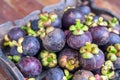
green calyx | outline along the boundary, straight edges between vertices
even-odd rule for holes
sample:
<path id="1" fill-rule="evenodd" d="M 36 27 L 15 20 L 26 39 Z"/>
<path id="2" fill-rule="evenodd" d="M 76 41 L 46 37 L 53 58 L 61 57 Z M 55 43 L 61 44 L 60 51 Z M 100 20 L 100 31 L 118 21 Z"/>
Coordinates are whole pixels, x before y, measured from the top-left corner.
<path id="1" fill-rule="evenodd" d="M 71 32 L 75 35 L 79 35 L 84 34 L 84 32 L 88 31 L 88 26 L 82 24 L 78 18 L 76 21 L 76 24 L 75 25 L 71 25 L 69 29 L 71 31 L 73 31 Z"/>
<path id="2" fill-rule="evenodd" d="M 48 34 L 54 30 L 54 27 L 53 26 L 49 26 L 45 27 L 43 26 L 42 22 L 37 23 L 40 25 L 38 25 L 39 29 L 37 32 L 38 35 L 42 38 L 43 38 Z M 42 25 L 41 26 L 41 24 L 42 24 Z"/>
<path id="3" fill-rule="evenodd" d="M 21 29 L 25 30 L 29 36 L 32 36 L 37 37 L 38 36 L 36 31 L 34 31 L 31 27 L 31 23 L 29 21 L 26 26 L 22 26 Z"/>
<path id="4" fill-rule="evenodd" d="M 5 40 L 3 44 L 3 46 L 7 46 L 12 47 L 14 46 L 15 40 L 11 41 L 8 36 L 7 33 L 4 37 L 4 41 Z"/>
<path id="5" fill-rule="evenodd" d="M 58 16 L 56 15 L 58 14 L 52 13 L 47 14 L 49 13 L 42 13 L 42 15 L 41 13 L 39 17 L 40 21 L 42 21 L 44 23 L 48 21 L 53 22 L 57 19 Z M 50 24 L 51 24 L 51 23 L 50 22 Z"/>
<path id="6" fill-rule="evenodd" d="M 117 57 L 120 57 L 120 44 L 116 44 L 112 46 L 108 46 L 107 51 L 108 52 L 107 55 L 107 59 L 108 59 L 112 61 L 118 60 L 117 59 Z"/>
<path id="7" fill-rule="evenodd" d="M 72 74 L 66 69 L 64 69 L 64 73 L 65 75 L 63 80 L 71 80 L 72 76 L 73 78 L 73 74 Z"/>
<path id="8" fill-rule="evenodd" d="M 110 79 L 114 76 L 115 72 L 114 73 L 114 68 L 113 63 L 109 60 L 105 62 L 101 69 L 101 72 L 103 76 L 106 76 Z"/>
<path id="9" fill-rule="evenodd" d="M 49 52 L 45 50 L 41 51 L 41 52 L 39 56 L 42 61 L 43 66 L 47 67 L 51 67 L 49 68 L 54 67 L 57 65 L 57 57 L 55 53 Z"/>
<path id="10" fill-rule="evenodd" d="M 97 45 L 96 44 L 92 44 L 89 42 L 87 42 L 85 46 L 81 47 L 79 52 L 81 53 L 82 57 L 82 58 L 86 59 L 90 59 L 94 57 L 95 54 L 96 56 L 99 52 L 99 49 Z"/>
<path id="11" fill-rule="evenodd" d="M 107 59 L 111 60 L 112 61 L 116 61 L 117 60 L 117 56 L 113 53 L 108 53 L 107 55 Z"/>
<path id="12" fill-rule="evenodd" d="M 79 63 L 78 59 L 72 58 L 70 58 L 66 56 L 62 56 L 59 61 L 60 66 L 67 69 L 67 70 L 71 71 L 79 67 Z"/>
<path id="13" fill-rule="evenodd" d="M 17 55 L 13 55 L 15 56 L 7 56 L 7 58 L 16 63 L 21 59 L 21 56 Z"/>
<path id="14" fill-rule="evenodd" d="M 116 54 L 117 53 L 117 49 L 113 46 L 108 46 L 107 51 L 107 52 L 111 53 L 115 53 Z"/>
<path id="15" fill-rule="evenodd" d="M 117 18 L 115 17 L 112 18 L 112 19 L 108 21 L 108 27 L 114 27 L 119 24 L 119 22 Z"/>
<path id="16" fill-rule="evenodd" d="M 95 27 L 99 25 L 103 26 L 107 26 L 109 24 L 107 22 L 103 20 L 103 17 L 99 17 L 97 22 L 94 22 L 94 19 L 95 15 L 93 13 L 89 13 L 91 14 L 85 15 L 86 22 L 85 23 L 85 24 L 90 27 Z"/>
<path id="17" fill-rule="evenodd" d="M 7 36 L 6 34 L 5 36 L 4 39 L 5 37 L 5 42 L 2 44 L 5 46 L 11 46 L 9 47 L 17 46 L 17 51 L 20 53 L 24 52 L 22 51 L 22 47 L 21 43 L 23 42 L 24 38 L 22 37 L 17 40 L 19 41 L 12 40 L 11 42 Z"/>
<path id="18" fill-rule="evenodd" d="M 22 57 L 18 55 L 14 55 L 12 59 L 14 62 L 19 62 L 19 61 L 21 58 Z"/>

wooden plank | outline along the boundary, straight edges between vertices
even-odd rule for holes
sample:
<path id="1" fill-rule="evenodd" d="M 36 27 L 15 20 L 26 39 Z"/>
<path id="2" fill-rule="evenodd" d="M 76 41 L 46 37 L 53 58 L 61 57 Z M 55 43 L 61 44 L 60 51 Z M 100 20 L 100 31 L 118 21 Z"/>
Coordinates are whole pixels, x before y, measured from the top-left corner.
<path id="1" fill-rule="evenodd" d="M 60 1 L 58 0 L 0 0 L 0 24 L 5 22 L 7 21 L 11 21 L 22 18 L 29 14 L 31 12 L 35 10 L 37 10 L 43 8 L 43 6 L 48 6 L 46 5 L 54 4 Z M 120 6 L 120 1 L 118 0 L 95 0 L 97 6 L 100 7 L 110 9 L 112 11 L 113 11 L 119 15 L 120 15 L 120 8 L 119 10 Z"/>

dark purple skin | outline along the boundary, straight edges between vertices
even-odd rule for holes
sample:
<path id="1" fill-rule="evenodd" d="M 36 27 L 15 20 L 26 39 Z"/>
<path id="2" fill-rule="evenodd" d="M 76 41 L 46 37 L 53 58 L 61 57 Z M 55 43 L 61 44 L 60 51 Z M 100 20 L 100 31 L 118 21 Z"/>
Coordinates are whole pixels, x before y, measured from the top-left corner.
<path id="1" fill-rule="evenodd" d="M 84 12 L 84 15 L 88 15 L 91 11 L 90 7 L 86 5 L 81 5 L 77 7 L 83 14 Z"/>
<path id="2" fill-rule="evenodd" d="M 17 51 L 17 46 L 13 46 L 13 48 L 12 46 L 8 55 L 12 56 L 17 55 L 21 55 L 19 56 L 23 55 Z"/>
<path id="3" fill-rule="evenodd" d="M 45 38 L 42 39 L 43 45 L 46 50 L 56 52 L 60 51 L 64 46 L 65 44 L 65 36 L 64 32 L 60 29 L 59 28 L 55 28 L 55 29 L 46 35 Z"/>
<path id="4" fill-rule="evenodd" d="M 23 57 L 17 64 L 18 67 L 25 77 L 34 77 L 38 76 L 41 72 L 42 70 L 42 66 L 40 61 L 34 57 Z"/>
<path id="5" fill-rule="evenodd" d="M 94 55 L 94 57 L 90 59 L 86 59 L 82 58 L 81 54 L 80 57 L 80 61 L 79 59 L 81 67 L 84 69 L 94 71 L 92 70 L 100 69 L 102 65 L 103 65 L 105 61 L 105 57 L 103 52 L 100 50 L 99 49 L 99 53 L 96 55 Z"/>
<path id="6" fill-rule="evenodd" d="M 58 16 L 55 21 L 51 23 L 51 27 L 52 26 L 56 28 L 61 28 L 62 27 L 61 22 L 61 18 Z"/>
<path id="7" fill-rule="evenodd" d="M 40 49 L 40 43 L 39 42 L 35 37 L 31 36 L 25 36 L 23 42 L 22 41 L 22 46 L 23 54 L 29 56 L 33 56 L 37 54 L 37 53 Z"/>
<path id="8" fill-rule="evenodd" d="M 85 45 L 87 41 L 88 42 L 92 42 L 92 37 L 90 32 L 88 31 L 83 34 L 81 35 L 74 35 L 70 32 L 67 36 L 67 43 L 71 48 L 79 50 L 80 48 L 81 47 Z"/>
<path id="9" fill-rule="evenodd" d="M 94 76 L 93 73 L 87 70 L 81 70 L 77 71 L 74 75 L 72 80 L 89 80 L 87 79 L 91 76 Z"/>
<path id="10" fill-rule="evenodd" d="M 20 28 L 15 28 L 11 29 L 8 33 L 8 36 L 10 40 L 16 40 L 17 41 L 20 37 L 24 37 L 26 35 L 25 31 Z"/>
<path id="11" fill-rule="evenodd" d="M 117 34 L 110 32 L 109 37 L 109 39 L 108 43 L 102 46 L 100 46 L 101 49 L 106 52 L 108 46 L 120 43 L 120 36 Z"/>
<path id="12" fill-rule="evenodd" d="M 117 58 L 117 60 L 113 62 L 114 66 L 116 70 L 120 70 L 120 58 Z"/>
<path id="13" fill-rule="evenodd" d="M 30 21 L 31 25 L 31 29 L 37 31 L 38 29 L 39 31 L 38 24 L 39 19 L 35 19 L 37 20 Z"/>
<path id="14" fill-rule="evenodd" d="M 66 48 L 60 52 L 58 59 L 59 64 L 62 68 L 66 68 L 64 67 L 62 67 L 60 61 L 60 60 L 63 56 L 67 56 L 67 61 L 70 59 L 77 59 L 75 60 L 79 61 L 79 53 L 75 50 L 68 48 Z M 75 68 L 71 71 L 77 70 L 75 69 L 78 69 L 79 66 Z M 78 65 L 79 65 L 79 64 L 78 63 Z"/>
<path id="15" fill-rule="evenodd" d="M 55 67 L 57 68 L 53 68 L 49 69 L 45 78 L 45 80 L 63 80 L 64 75 L 63 71 L 59 68 Z"/>
<path id="16" fill-rule="evenodd" d="M 72 25 L 75 25 L 76 23 L 76 19 L 79 19 L 83 24 L 84 20 L 85 20 L 84 15 L 79 9 L 75 8 L 70 8 L 72 9 L 68 9 L 68 10 L 64 12 L 62 19 L 63 30 L 64 29 L 70 29 L 68 28 Z"/>
<path id="17" fill-rule="evenodd" d="M 120 70 L 116 70 L 115 73 L 115 75 L 113 79 L 110 80 L 120 80 Z"/>
<path id="18" fill-rule="evenodd" d="M 111 45 L 117 44 L 120 43 L 120 36 L 119 35 L 114 33 L 110 33 L 109 40 L 107 44 L 108 46 Z"/>
<path id="19" fill-rule="evenodd" d="M 108 43 L 109 39 L 109 30 L 108 32 L 107 28 L 100 26 L 96 26 L 98 27 L 90 28 L 89 30 L 91 33 L 93 39 L 93 43 L 94 43 L 101 46 L 102 45 L 104 45 Z"/>

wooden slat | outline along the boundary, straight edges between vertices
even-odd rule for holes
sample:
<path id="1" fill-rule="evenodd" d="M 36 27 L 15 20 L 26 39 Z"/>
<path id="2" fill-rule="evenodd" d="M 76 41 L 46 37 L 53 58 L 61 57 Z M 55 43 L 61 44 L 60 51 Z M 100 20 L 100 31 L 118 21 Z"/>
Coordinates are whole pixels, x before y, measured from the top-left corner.
<path id="1" fill-rule="evenodd" d="M 44 6 L 52 4 L 59 2 L 59 0 L 0 0 L 0 24 L 5 22 L 7 21 L 11 21 L 22 18 L 27 15 L 31 12 L 35 10 L 37 10 L 43 8 L 43 4 Z M 119 15 L 120 15 L 120 8 L 119 10 L 120 6 L 120 1 L 118 0 L 95 0 L 97 6 L 100 7 L 110 9 L 112 11 L 113 11 Z"/>

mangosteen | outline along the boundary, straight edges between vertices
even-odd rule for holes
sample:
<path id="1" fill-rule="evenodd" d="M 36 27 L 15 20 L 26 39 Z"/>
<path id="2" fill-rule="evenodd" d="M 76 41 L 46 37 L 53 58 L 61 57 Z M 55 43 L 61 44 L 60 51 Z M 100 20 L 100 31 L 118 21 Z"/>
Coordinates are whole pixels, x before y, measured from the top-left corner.
<path id="1" fill-rule="evenodd" d="M 75 50 L 69 49 L 71 48 L 68 48 L 64 49 L 64 50 L 60 52 L 58 59 L 59 64 L 61 67 L 66 69 L 70 71 L 73 71 L 79 68 L 79 58 L 78 60 L 79 56 L 79 53 Z"/>
<path id="2" fill-rule="evenodd" d="M 107 60 L 107 62 L 106 60 L 104 64 L 101 68 L 101 72 L 102 76 L 106 76 L 107 78 L 111 80 L 112 79 L 115 77 L 114 65 L 113 64 L 110 60 Z"/>
<path id="3" fill-rule="evenodd" d="M 95 27 L 89 29 L 89 30 L 91 33 L 93 39 L 93 43 L 97 44 L 98 45 L 103 45 L 107 44 L 109 40 L 109 36 L 110 34 L 106 27 L 102 26 L 97 26 Z"/>
<path id="4" fill-rule="evenodd" d="M 64 74 L 62 70 L 63 69 L 61 69 L 57 67 L 49 69 L 46 75 L 45 80 L 63 80 L 64 76 Z"/>
<path id="5" fill-rule="evenodd" d="M 20 37 L 24 37 L 26 35 L 25 31 L 20 28 L 14 28 L 10 30 L 6 36 L 12 41 L 13 40 L 17 41 Z"/>
<path id="6" fill-rule="evenodd" d="M 15 28 L 11 29 L 4 37 L 4 41 L 3 44 L 4 48 L 6 46 L 13 47 L 15 45 L 13 44 L 17 42 L 19 38 L 26 36 L 26 35 L 25 31 L 20 28 Z"/>
<path id="7" fill-rule="evenodd" d="M 120 43 L 120 36 L 117 34 L 110 32 L 109 39 L 108 43 L 104 46 L 108 46 L 113 45 L 119 43 Z"/>
<path id="8" fill-rule="evenodd" d="M 17 53 L 21 54 L 20 53 L 23 55 L 28 56 L 32 56 L 36 55 L 40 48 L 40 43 L 39 42 L 35 37 L 31 36 L 24 36 L 26 37 L 22 37 L 18 39 L 18 42 L 16 42 L 12 43 L 16 46 L 17 46 L 17 52 L 15 53 L 14 51 L 15 55 Z M 14 50 L 15 50 L 15 49 L 14 48 Z"/>
<path id="9" fill-rule="evenodd" d="M 87 79 L 91 76 L 94 76 L 92 72 L 87 70 L 78 70 L 74 75 L 72 80 L 89 80 Z"/>
<path id="10" fill-rule="evenodd" d="M 42 71 L 42 67 L 41 63 L 37 58 L 33 57 L 23 57 L 17 64 L 18 67 L 25 77 L 34 77 L 38 76 L 41 72 Z"/>
<path id="11" fill-rule="evenodd" d="M 77 7 L 83 14 L 84 12 L 84 15 L 88 15 L 91 11 L 90 7 L 86 5 L 81 5 Z"/>
<path id="12" fill-rule="evenodd" d="M 23 39 L 22 43 L 21 41 L 21 46 L 18 46 L 18 52 L 20 49 L 20 53 L 21 52 L 25 55 L 29 56 L 33 56 L 36 55 L 40 48 L 40 43 L 39 42 L 35 37 L 31 36 L 25 36 Z"/>
<path id="13" fill-rule="evenodd" d="M 88 42 L 87 41 L 86 45 L 80 48 L 80 55 L 79 59 L 81 67 L 84 69 L 88 70 L 92 70 L 93 72 L 93 70 L 100 69 L 104 63 L 105 59 L 104 53 L 100 50 L 96 44 L 92 44 Z"/>
<path id="14" fill-rule="evenodd" d="M 72 47 L 71 48 L 79 50 L 80 48 L 80 47 L 84 46 L 86 42 L 92 42 L 92 38 L 91 34 L 88 30 L 88 27 L 85 25 L 81 24 L 80 20 L 76 20 L 76 25 L 69 26 L 71 27 L 69 29 L 70 31 L 67 36 L 67 38 L 66 36 L 68 46 Z"/>
<path id="15" fill-rule="evenodd" d="M 39 56 L 41 60 L 42 65 L 45 67 L 51 68 L 57 66 L 57 57 L 55 53 L 54 52 L 50 52 L 46 50 L 44 50 L 40 52 Z"/>
<path id="16" fill-rule="evenodd" d="M 118 58 L 116 58 L 118 59 L 113 62 L 113 63 L 116 70 L 120 70 L 120 57 Z"/>
<path id="17" fill-rule="evenodd" d="M 61 24 L 61 19 L 59 15 L 58 16 L 55 12 L 52 12 L 48 13 L 41 13 L 39 17 L 40 19 L 38 25 L 39 28 L 41 25 L 46 26 L 52 26 L 56 28 L 61 28 L 62 27 Z"/>
<path id="18" fill-rule="evenodd" d="M 63 15 L 62 20 L 63 29 L 66 29 L 64 30 L 69 29 L 70 26 L 75 24 L 76 23 L 76 19 L 78 19 L 82 22 L 80 23 L 83 23 L 85 19 L 84 20 L 84 15 L 79 9 L 75 8 L 70 8 L 66 10 Z"/>
<path id="19" fill-rule="evenodd" d="M 44 31 L 41 35 L 42 42 L 45 49 L 52 52 L 57 52 L 61 50 L 62 50 L 62 49 L 65 45 L 65 40 L 66 42 L 65 37 L 66 39 L 65 34 L 61 29 L 52 27 L 47 27 L 45 33 Z"/>

